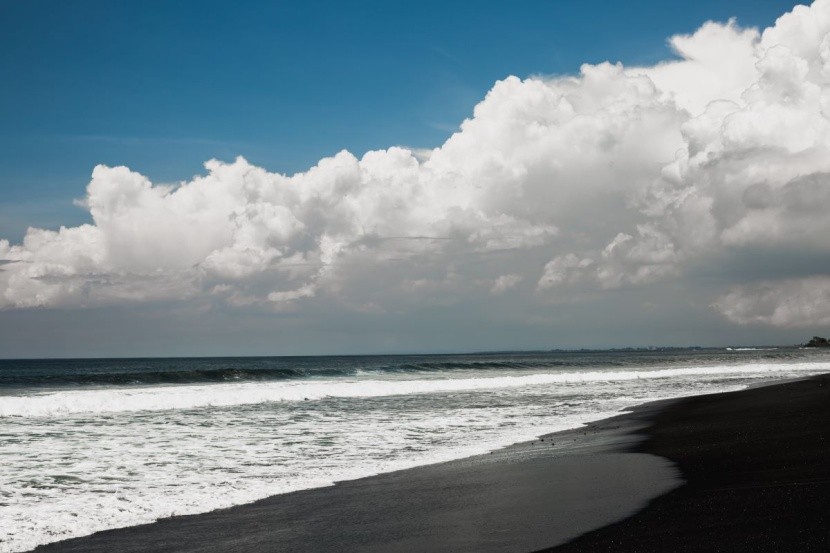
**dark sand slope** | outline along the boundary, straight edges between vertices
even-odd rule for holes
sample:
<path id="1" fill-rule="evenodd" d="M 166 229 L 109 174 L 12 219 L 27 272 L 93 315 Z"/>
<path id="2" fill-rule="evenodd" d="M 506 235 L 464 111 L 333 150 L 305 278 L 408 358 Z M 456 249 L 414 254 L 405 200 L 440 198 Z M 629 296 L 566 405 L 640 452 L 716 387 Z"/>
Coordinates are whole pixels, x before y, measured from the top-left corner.
<path id="1" fill-rule="evenodd" d="M 44 552 L 310 552 L 335 551 L 389 552 L 404 551 L 525 552 L 559 543 L 632 514 L 645 506 L 649 500 L 679 485 L 676 469 L 667 460 L 651 455 L 619 452 L 641 439 L 631 433 L 644 425 L 645 409 L 635 415 L 601 422 L 588 429 L 560 433 L 543 441 L 514 445 L 490 454 L 337 484 L 331 487 L 275 496 L 255 503 L 194 516 L 175 517 L 147 525 L 102 532 L 91 536 L 52 544 L 38 549 Z"/>
<path id="2" fill-rule="evenodd" d="M 783 552 L 830 551 L 830 375 L 727 394 L 694 397 L 676 402 L 657 414 L 652 427 L 648 429 L 649 438 L 634 449 L 665 457 L 677 463 L 688 483 L 657 499 L 634 517 L 590 533 L 564 546 L 549 549 L 556 552 L 589 552 L 758 551 Z"/>

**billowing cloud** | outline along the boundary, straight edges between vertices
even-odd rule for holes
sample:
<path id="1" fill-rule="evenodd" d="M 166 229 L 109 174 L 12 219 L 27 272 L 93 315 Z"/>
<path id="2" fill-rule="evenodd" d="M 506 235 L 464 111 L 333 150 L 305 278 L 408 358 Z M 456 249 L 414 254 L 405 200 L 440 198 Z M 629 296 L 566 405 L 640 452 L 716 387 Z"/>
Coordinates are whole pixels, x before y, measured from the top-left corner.
<path id="1" fill-rule="evenodd" d="M 503 293 L 509 289 L 514 287 L 524 279 L 521 275 L 513 273 L 514 274 L 507 274 L 499 276 L 494 282 L 491 291 L 494 294 L 499 294 Z"/>
<path id="2" fill-rule="evenodd" d="M 29 229 L 21 245 L 0 240 L 0 307 L 87 306 L 166 300 L 217 302 L 237 307 L 295 310 L 322 300 L 341 309 L 381 313 L 392 304 L 452 301 L 455 296 L 488 298 L 519 290 L 535 301 L 580 297 L 575 291 L 599 293 L 716 272 L 721 288 L 712 287 L 713 306 L 733 322 L 788 326 L 830 322 L 829 303 L 803 301 L 813 286 L 826 292 L 828 275 L 815 275 L 815 262 L 830 252 L 830 0 L 819 0 L 809 7 L 799 6 L 765 30 L 743 29 L 735 22 L 704 24 L 695 34 L 671 37 L 670 44 L 679 58 L 648 68 L 606 63 L 583 66 L 578 76 L 509 78 L 497 82 L 453 136 L 431 152 L 396 147 L 356 157 L 345 150 L 292 177 L 266 171 L 240 158 L 231 163 L 206 162 L 206 174 L 172 186 L 155 184 L 125 167 L 95 167 L 83 202 L 94 224 L 57 230 Z M 746 275 L 737 262 L 752 255 L 774 265 L 782 255 L 803 261 L 804 270 L 791 266 L 785 280 L 775 281 L 775 272 Z"/>
<path id="3" fill-rule="evenodd" d="M 784 327 L 809 327 L 830 325 L 830 277 L 826 276 L 761 283 L 747 287 L 739 287 L 717 299 L 716 306 L 729 320 L 741 324 L 761 323 Z"/>

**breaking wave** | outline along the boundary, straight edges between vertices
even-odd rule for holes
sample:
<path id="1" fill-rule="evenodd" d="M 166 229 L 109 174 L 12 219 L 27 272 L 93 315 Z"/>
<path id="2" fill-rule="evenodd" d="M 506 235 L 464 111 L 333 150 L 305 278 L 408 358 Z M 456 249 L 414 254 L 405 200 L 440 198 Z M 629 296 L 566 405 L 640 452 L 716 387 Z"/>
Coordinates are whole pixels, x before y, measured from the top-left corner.
<path id="1" fill-rule="evenodd" d="M 0 396 L 0 416 L 45 417 L 83 413 L 98 414 L 140 411 L 154 411 L 249 405 L 277 402 L 315 401 L 330 398 L 364 398 L 431 393 L 457 393 L 506 388 L 553 386 L 570 386 L 591 383 L 704 376 L 726 378 L 756 375 L 760 377 L 780 373 L 812 372 L 830 370 L 830 363 L 754 363 L 741 365 L 726 365 L 627 371 L 599 370 L 580 372 L 560 372 L 473 378 L 392 379 L 338 379 L 236 383 L 67 390 Z"/>

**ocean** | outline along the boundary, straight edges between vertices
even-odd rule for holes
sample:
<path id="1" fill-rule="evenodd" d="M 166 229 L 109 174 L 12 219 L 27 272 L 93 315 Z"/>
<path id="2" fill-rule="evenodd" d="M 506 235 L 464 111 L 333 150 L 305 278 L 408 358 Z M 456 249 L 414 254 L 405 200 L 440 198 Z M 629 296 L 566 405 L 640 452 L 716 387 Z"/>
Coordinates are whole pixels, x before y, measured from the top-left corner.
<path id="1" fill-rule="evenodd" d="M 830 372 L 830 352 L 792 348 L 738 348 L 638 351 L 501 353 L 454 355 L 154 359 L 0 360 L 0 552 L 25 551 L 41 544 L 108 529 L 150 522 L 162 517 L 204 512 L 279 494 L 480 453 L 617 414 L 623 409 L 652 400 L 739 389 L 757 383 Z"/>

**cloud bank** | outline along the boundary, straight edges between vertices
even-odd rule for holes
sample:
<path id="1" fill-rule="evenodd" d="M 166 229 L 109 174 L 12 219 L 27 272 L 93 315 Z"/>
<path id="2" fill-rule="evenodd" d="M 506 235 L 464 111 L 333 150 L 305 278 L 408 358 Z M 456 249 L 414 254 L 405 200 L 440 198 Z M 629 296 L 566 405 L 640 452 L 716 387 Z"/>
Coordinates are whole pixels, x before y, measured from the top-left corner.
<path id="1" fill-rule="evenodd" d="M 299 311 L 324 302 L 326 308 L 380 313 L 416 305 L 521 294 L 533 301 L 571 302 L 616 290 L 674 280 L 683 283 L 704 274 L 712 281 L 712 307 L 733 323 L 785 326 L 830 325 L 830 272 L 824 262 L 830 250 L 830 0 L 818 0 L 810 7 L 798 6 L 766 30 L 742 29 L 734 22 L 705 24 L 694 34 L 671 37 L 670 43 L 679 58 L 650 67 L 624 67 L 619 64 L 584 65 L 577 76 L 509 78 L 497 82 L 453 136 L 431 152 L 395 147 L 357 157 L 345 150 L 292 177 L 270 172 L 239 158 L 231 163 L 207 161 L 205 174 L 174 185 L 155 184 L 127 167 L 96 166 L 82 203 L 94 223 L 56 231 L 30 228 L 21 244 L 0 240 L 0 308 L 80 307 L 147 302 L 186 301 L 262 310 Z"/>

